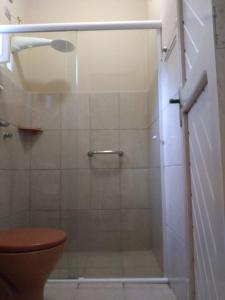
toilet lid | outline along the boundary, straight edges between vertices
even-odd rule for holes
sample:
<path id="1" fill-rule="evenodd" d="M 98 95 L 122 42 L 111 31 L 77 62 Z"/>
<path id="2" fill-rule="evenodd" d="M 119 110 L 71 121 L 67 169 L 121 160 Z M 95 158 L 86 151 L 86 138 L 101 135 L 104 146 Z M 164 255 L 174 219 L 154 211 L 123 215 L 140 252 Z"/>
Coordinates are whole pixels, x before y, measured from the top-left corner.
<path id="1" fill-rule="evenodd" d="M 64 231 L 55 229 L 45 228 L 16 228 L 18 229 L 4 230 L 0 230 L 0 252 L 14 253 L 17 252 L 26 252 L 42 250 L 51 248 L 60 245 L 66 241 L 67 237 Z"/>

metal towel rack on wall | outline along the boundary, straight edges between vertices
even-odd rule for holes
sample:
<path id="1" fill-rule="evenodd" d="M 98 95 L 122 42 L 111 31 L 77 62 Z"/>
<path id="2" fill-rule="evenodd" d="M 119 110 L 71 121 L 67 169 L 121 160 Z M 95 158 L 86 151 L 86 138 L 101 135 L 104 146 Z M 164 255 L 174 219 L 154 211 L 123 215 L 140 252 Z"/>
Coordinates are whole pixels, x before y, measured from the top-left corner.
<path id="1" fill-rule="evenodd" d="M 109 154 L 114 154 L 120 156 L 118 157 L 122 157 L 124 154 L 124 152 L 123 151 L 107 150 L 102 150 L 100 151 L 89 151 L 88 154 L 89 157 L 93 157 L 95 155 L 104 154 L 102 155 Z"/>

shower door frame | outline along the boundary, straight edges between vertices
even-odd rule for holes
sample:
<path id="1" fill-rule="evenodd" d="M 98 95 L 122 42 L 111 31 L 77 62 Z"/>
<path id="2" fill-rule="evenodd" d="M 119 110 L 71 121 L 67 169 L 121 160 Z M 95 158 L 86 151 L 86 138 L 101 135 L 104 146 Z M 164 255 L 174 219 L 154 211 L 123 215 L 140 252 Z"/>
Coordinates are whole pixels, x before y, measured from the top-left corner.
<path id="1" fill-rule="evenodd" d="M 24 33 L 47 32 L 62 32 L 71 31 L 75 32 L 84 31 L 99 31 L 132 30 L 156 30 L 158 33 L 157 39 L 157 43 L 158 63 L 160 63 L 163 48 L 162 43 L 162 20 L 149 20 L 137 21 L 133 21 L 99 22 L 64 23 L 50 23 L 42 24 L 8 25 L 0 25 L 0 34 L 7 34 Z M 95 279 L 86 278 L 70 279 L 50 279 L 49 282 L 66 282 L 83 283 L 81 282 L 90 283 L 104 282 L 113 283 L 139 283 L 162 284 L 169 284 L 169 279 L 166 277 L 158 277 L 154 278 L 148 277 L 150 278 L 111 278 L 107 279 L 103 278 Z M 165 213 L 163 207 L 163 223 Z M 165 236 L 163 239 L 163 245 L 165 241 Z M 164 255 L 165 257 L 165 251 L 163 251 Z"/>

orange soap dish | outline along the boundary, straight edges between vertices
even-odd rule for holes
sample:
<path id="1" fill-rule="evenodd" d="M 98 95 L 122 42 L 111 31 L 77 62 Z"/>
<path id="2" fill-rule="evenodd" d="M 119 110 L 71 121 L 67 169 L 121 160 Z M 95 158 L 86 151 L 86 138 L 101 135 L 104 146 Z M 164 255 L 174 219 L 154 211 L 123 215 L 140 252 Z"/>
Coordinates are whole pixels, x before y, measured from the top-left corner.
<path id="1" fill-rule="evenodd" d="M 21 126 L 17 126 L 17 129 L 22 132 L 27 133 L 29 133 L 33 135 L 38 134 L 43 132 L 43 129 L 41 128 L 33 128 Z"/>

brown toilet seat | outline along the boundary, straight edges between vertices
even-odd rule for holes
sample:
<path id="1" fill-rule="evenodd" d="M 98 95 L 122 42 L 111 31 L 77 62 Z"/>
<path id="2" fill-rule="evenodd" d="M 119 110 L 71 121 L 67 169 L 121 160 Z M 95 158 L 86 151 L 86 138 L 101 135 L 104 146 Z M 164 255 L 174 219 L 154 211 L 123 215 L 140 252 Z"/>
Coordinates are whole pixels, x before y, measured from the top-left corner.
<path id="1" fill-rule="evenodd" d="M 44 228 L 16 228 L 18 229 L 4 230 L 0 230 L 0 253 L 12 253 L 29 252 L 48 249 L 54 247 L 58 246 L 66 241 L 67 237 L 64 231 L 56 229 Z"/>

